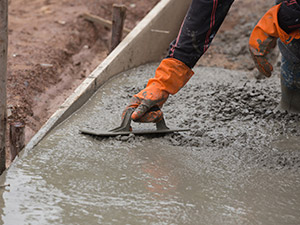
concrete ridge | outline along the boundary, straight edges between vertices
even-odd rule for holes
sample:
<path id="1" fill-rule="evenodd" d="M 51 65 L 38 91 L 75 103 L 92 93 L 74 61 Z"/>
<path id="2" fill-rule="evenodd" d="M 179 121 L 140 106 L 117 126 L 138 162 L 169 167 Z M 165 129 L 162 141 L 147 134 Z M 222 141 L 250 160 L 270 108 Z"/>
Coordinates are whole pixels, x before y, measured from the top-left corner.
<path id="1" fill-rule="evenodd" d="M 140 65 L 151 62 L 158 61 L 166 50 L 169 43 L 175 38 L 191 0 L 161 0 L 144 18 L 107 57 L 78 87 L 71 95 L 49 119 L 30 141 L 26 146 L 25 150 L 31 149 L 35 146 L 54 128 L 82 106 L 95 92 L 98 88 L 115 75 L 121 72 Z"/>

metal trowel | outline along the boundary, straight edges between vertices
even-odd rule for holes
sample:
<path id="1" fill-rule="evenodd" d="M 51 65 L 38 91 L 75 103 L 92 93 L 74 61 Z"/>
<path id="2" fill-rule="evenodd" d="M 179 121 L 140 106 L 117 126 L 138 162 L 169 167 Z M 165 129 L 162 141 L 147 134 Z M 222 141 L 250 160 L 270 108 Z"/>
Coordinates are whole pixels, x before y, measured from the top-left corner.
<path id="1" fill-rule="evenodd" d="M 111 130 L 104 132 L 93 130 L 84 129 L 80 130 L 80 133 L 88 135 L 90 135 L 102 137 L 109 137 L 121 135 L 127 135 L 131 134 L 138 135 L 161 134 L 166 134 L 176 132 L 188 131 L 191 129 L 185 128 L 181 128 L 171 129 L 167 127 L 164 118 L 163 118 L 157 123 L 156 124 L 156 130 L 137 130 L 131 129 L 131 116 L 134 111 L 135 110 L 131 108 L 129 109 L 128 109 L 124 117 L 120 126 Z"/>

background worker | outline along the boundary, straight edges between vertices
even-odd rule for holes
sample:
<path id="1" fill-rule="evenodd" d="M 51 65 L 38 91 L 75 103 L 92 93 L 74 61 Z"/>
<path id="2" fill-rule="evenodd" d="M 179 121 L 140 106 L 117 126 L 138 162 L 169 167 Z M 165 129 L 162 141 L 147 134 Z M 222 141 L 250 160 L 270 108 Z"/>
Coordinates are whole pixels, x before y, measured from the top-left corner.
<path id="1" fill-rule="evenodd" d="M 129 104 L 124 111 L 123 114 L 130 108 L 136 108 L 131 118 L 137 122 L 157 122 L 162 118 L 162 114 L 161 110 L 147 112 L 154 106 L 161 108 L 170 94 L 175 94 L 187 83 L 194 73 L 192 69 L 200 58 L 206 51 L 209 47 L 213 39 L 224 20 L 234 0 L 193 0 L 183 22 L 176 39 L 170 45 L 168 55 L 161 62 L 156 70 L 154 78 L 150 79 L 145 89 L 133 96 Z M 275 42 L 278 36 L 284 45 L 288 45 L 300 37 L 295 33 L 299 33 L 300 20 L 300 16 L 299 0 L 288 0 L 270 9 L 262 19 L 267 21 L 258 23 L 251 36 L 250 49 L 257 68 L 267 76 L 271 76 L 272 67 L 267 61 L 265 57 L 271 48 L 275 47 Z M 269 14 L 273 16 L 272 19 L 268 18 Z M 270 29 L 268 25 L 272 25 Z"/>
<path id="2" fill-rule="evenodd" d="M 255 63 L 260 72 L 264 74 L 265 76 L 270 77 L 273 69 L 272 65 L 267 61 L 266 56 L 272 48 L 274 48 L 278 38 L 278 45 L 282 55 L 281 72 L 281 91 L 282 97 L 279 105 L 279 109 L 291 112 L 300 112 L 300 3 L 299 5 L 300 0 L 291 0 L 289 1 L 284 1 L 280 4 L 272 7 L 261 19 L 255 27 L 250 37 L 249 44 L 250 52 Z"/>

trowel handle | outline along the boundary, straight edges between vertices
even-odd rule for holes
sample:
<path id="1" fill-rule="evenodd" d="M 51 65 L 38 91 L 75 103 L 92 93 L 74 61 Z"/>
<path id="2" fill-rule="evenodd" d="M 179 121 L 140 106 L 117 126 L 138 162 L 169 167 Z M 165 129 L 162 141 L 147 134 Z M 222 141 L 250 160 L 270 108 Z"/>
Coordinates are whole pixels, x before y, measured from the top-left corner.
<path id="1" fill-rule="evenodd" d="M 163 115 L 162 116 L 162 117 L 160 121 L 156 123 L 157 130 L 165 130 L 169 129 L 166 125 Z M 154 106 L 147 111 L 149 112 L 153 112 L 161 110 L 158 106 L 154 105 L 156 106 Z"/>
<path id="2" fill-rule="evenodd" d="M 159 122 L 156 123 L 156 126 L 157 130 L 167 130 L 169 129 L 166 125 L 163 115 L 162 114 L 161 120 L 160 118 Z M 152 107 L 147 111 L 147 113 L 152 112 L 160 111 L 161 109 L 157 106 L 156 105 Z M 134 110 L 130 112 L 130 116 L 131 116 Z M 143 122 L 138 122 L 141 123 Z"/>
<path id="3" fill-rule="evenodd" d="M 134 108 L 129 108 L 125 114 L 123 118 L 120 126 L 109 131 L 112 132 L 117 132 L 130 131 L 131 129 L 131 116 L 134 111 Z"/>
<path id="4" fill-rule="evenodd" d="M 150 112 L 162 110 L 156 105 L 154 106 L 147 111 L 148 112 Z"/>
<path id="5" fill-rule="evenodd" d="M 121 124 L 120 126 L 114 129 L 110 130 L 110 132 L 126 132 L 131 130 L 131 116 L 135 109 L 133 108 L 129 108 L 125 114 Z M 166 126 L 165 121 L 163 117 L 162 118 L 159 122 L 156 123 L 157 130 L 163 130 L 170 129 Z M 160 110 L 161 109 L 157 106 L 153 106 L 148 112 L 151 112 Z"/>
<path id="6" fill-rule="evenodd" d="M 143 123 L 156 123 L 156 121 L 160 121 L 163 117 L 163 114 L 161 110 L 158 106 L 154 106 L 149 109 L 147 105 L 142 105 L 142 110 L 139 110 L 144 112 L 144 115 L 140 118 L 138 120 L 134 120 L 134 122 Z"/>

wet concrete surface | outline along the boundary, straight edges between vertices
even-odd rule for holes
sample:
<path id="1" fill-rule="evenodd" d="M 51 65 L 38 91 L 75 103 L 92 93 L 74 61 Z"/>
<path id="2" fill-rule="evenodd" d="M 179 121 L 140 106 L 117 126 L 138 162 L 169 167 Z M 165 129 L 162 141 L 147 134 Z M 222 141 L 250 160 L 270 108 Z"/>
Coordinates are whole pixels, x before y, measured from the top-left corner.
<path id="1" fill-rule="evenodd" d="M 300 224 L 300 141 L 299 116 L 294 114 L 278 113 L 275 109 L 280 99 L 280 82 L 277 76 L 264 80 L 257 80 L 250 78 L 250 74 L 242 71 L 232 71 L 215 68 L 196 68 L 194 77 L 179 93 L 170 97 L 163 109 L 167 124 L 171 127 L 189 127 L 192 131 L 169 135 L 144 137 L 136 136 L 109 138 L 97 138 L 79 134 L 78 130 L 83 127 L 91 127 L 106 131 L 120 125 L 120 114 L 131 96 L 143 88 L 148 78 L 152 76 L 157 64 L 150 64 L 125 72 L 105 85 L 87 103 L 84 107 L 56 129 L 34 149 L 24 154 L 2 177 L 2 182 L 11 185 L 1 190 L 1 223 L 6 224 L 265 224 Z M 152 128 L 152 124 L 133 124 L 133 129 Z"/>

